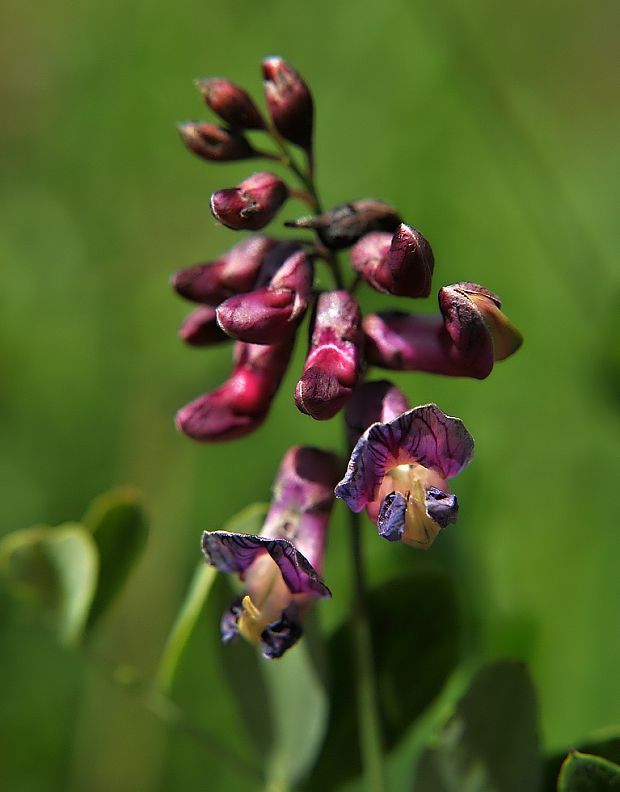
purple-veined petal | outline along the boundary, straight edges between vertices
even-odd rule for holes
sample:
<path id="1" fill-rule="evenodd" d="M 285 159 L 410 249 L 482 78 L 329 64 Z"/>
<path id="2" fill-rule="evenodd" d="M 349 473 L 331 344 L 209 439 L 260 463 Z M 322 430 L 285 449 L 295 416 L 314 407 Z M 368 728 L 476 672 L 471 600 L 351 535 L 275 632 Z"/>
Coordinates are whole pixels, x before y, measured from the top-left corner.
<path id="1" fill-rule="evenodd" d="M 221 531 L 203 532 L 202 548 L 208 562 L 221 571 L 238 573 L 243 575 L 259 554 L 267 552 L 276 563 L 289 590 L 294 594 L 304 593 L 324 597 L 331 596 L 328 588 L 323 584 L 315 570 L 305 557 L 295 547 L 291 542 L 285 539 L 273 539 L 265 537 Z"/>
<path id="2" fill-rule="evenodd" d="M 335 490 L 336 496 L 346 501 L 349 508 L 358 513 L 375 498 L 383 478 L 388 470 L 401 464 L 417 464 L 440 473 L 444 479 L 458 474 L 471 459 L 473 452 L 473 439 L 460 420 L 447 416 L 433 403 L 408 410 L 390 422 L 373 424 L 360 438 L 352 453 L 345 476 Z"/>

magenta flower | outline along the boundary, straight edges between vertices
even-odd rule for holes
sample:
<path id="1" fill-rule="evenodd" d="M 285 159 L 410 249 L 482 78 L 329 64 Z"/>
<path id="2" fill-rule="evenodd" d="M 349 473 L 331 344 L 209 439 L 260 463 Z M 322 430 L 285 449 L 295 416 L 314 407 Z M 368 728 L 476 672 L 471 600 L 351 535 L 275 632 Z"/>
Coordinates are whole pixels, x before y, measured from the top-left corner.
<path id="1" fill-rule="evenodd" d="M 425 297 L 430 294 L 432 277 L 434 266 L 434 258 L 430 245 L 419 231 L 401 222 L 393 235 L 384 231 L 374 231 L 363 236 L 352 248 L 350 254 L 353 267 L 369 285 L 379 291 L 397 296 Z"/>
<path id="2" fill-rule="evenodd" d="M 366 315 L 363 324 L 367 345 L 367 355 L 370 363 L 390 369 L 427 372 L 455 376 L 465 376 L 483 379 L 490 374 L 495 361 L 501 361 L 515 352 L 522 344 L 522 335 L 501 311 L 501 301 L 496 295 L 476 284 L 464 282 L 441 288 L 439 292 L 440 313 L 417 315 L 395 311 Z"/>
<path id="3" fill-rule="evenodd" d="M 333 488 L 338 476 L 338 460 L 335 455 L 315 448 L 298 446 L 290 449 L 284 457 L 274 485 L 274 497 L 261 533 L 257 536 L 220 531 L 202 533 L 202 546 L 207 562 L 223 572 L 238 573 L 245 584 L 245 593 L 234 602 L 221 621 L 222 640 L 227 644 L 241 635 L 253 645 L 259 645 L 267 658 L 278 658 L 298 640 L 302 633 L 301 619 L 316 598 L 332 596 L 321 578 L 328 523 L 333 501 Z"/>
<path id="4" fill-rule="evenodd" d="M 352 453 L 346 474 L 335 490 L 336 497 L 343 499 L 352 511 L 359 513 L 365 506 L 370 518 L 377 522 L 379 534 L 390 541 L 401 541 L 419 548 L 428 549 L 442 528 L 456 521 L 458 506 L 456 497 L 449 492 L 446 480 L 455 476 L 469 463 L 473 454 L 473 439 L 459 419 L 446 416 L 436 405 L 431 404 L 414 408 L 386 422 L 372 424 L 359 439 Z"/>
<path id="5" fill-rule="evenodd" d="M 219 190 L 211 196 L 211 211 L 217 221 L 233 230 L 259 230 L 268 224 L 275 216 L 282 205 L 288 197 L 289 191 L 285 183 L 272 173 L 260 172 L 252 175 L 235 187 Z"/>
<path id="6" fill-rule="evenodd" d="M 191 301 L 216 306 L 233 295 L 253 289 L 262 266 L 268 254 L 277 244 L 276 240 L 264 236 L 254 235 L 236 245 L 213 262 L 203 263 L 182 269 L 174 273 L 171 279 L 171 285 L 179 295 Z"/>
<path id="7" fill-rule="evenodd" d="M 189 345 L 199 347 L 210 346 L 231 340 L 223 331 L 220 327 L 217 322 L 215 309 L 211 306 L 207 305 L 201 305 L 187 316 L 183 322 L 179 330 L 179 338 Z"/>
<path id="8" fill-rule="evenodd" d="M 202 395 L 179 410 L 174 420 L 179 431 L 197 440 L 207 442 L 219 442 L 238 438 L 247 435 L 259 427 L 266 418 L 272 401 L 287 368 L 293 344 L 293 336 L 271 345 L 254 345 L 237 342 L 233 350 L 234 369 L 229 379 L 215 391 Z"/>
<path id="9" fill-rule="evenodd" d="M 295 400 L 298 409 L 318 420 L 325 420 L 334 416 L 350 398 L 361 368 L 363 336 L 361 330 L 361 313 L 355 298 L 345 291 L 322 292 L 317 302 L 310 346 L 303 374 L 296 387 Z"/>
<path id="10" fill-rule="evenodd" d="M 217 319 L 223 330 L 230 336 L 248 343 L 265 344 L 272 343 L 294 332 L 304 315 L 311 297 L 313 268 L 311 260 L 304 251 L 286 244 L 282 244 L 272 251 L 274 255 L 267 258 L 277 259 L 280 248 L 285 258 L 265 286 L 246 293 L 233 296 L 219 305 L 217 312 Z M 265 261 L 265 268 L 269 269 L 269 261 Z"/>

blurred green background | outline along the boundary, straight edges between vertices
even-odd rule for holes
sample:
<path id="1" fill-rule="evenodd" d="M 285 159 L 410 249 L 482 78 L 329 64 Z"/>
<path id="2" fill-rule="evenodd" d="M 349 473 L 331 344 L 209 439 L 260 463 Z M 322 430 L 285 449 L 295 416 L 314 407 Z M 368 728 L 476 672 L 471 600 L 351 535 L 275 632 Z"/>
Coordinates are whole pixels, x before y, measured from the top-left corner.
<path id="1" fill-rule="evenodd" d="M 213 257 L 239 239 L 213 222 L 207 206 L 211 190 L 234 184 L 251 170 L 251 164 L 212 167 L 187 154 L 176 136 L 175 121 L 209 116 L 191 82 L 195 76 L 225 75 L 261 96 L 259 61 L 267 54 L 282 54 L 306 77 L 316 97 L 318 180 L 326 206 L 363 195 L 388 200 L 431 241 L 436 257 L 435 286 L 471 279 L 502 295 L 506 312 L 525 335 L 525 347 L 482 382 L 407 375 L 396 378 L 415 404 L 431 401 L 463 419 L 478 443 L 474 464 L 454 483 L 461 503 L 460 522 L 433 547 L 433 560 L 453 573 L 462 601 L 464 662 L 474 666 L 501 654 L 527 659 L 539 690 L 543 742 L 555 749 L 620 720 L 620 535 L 617 518 L 620 358 L 617 212 L 620 118 L 617 63 L 618 4 L 607 2 L 404 2 L 193 2 L 22 2 L 4 0 L 0 25 L 1 166 L 0 421 L 1 532 L 79 518 L 97 493 L 130 482 L 142 491 L 153 525 L 147 551 L 125 594 L 101 626 L 95 654 L 152 672 L 195 565 L 200 531 L 217 527 L 248 502 L 265 499 L 283 451 L 294 442 L 340 447 L 339 422 L 315 423 L 297 412 L 290 397 L 302 365 L 303 342 L 265 425 L 252 437 L 223 446 L 200 446 L 176 434 L 171 418 L 178 407 L 226 378 L 229 350 L 200 351 L 183 348 L 175 333 L 187 309 L 166 284 L 171 270 Z M 243 788 L 232 768 L 221 767 L 186 736 L 170 735 L 150 713 L 35 627 L 4 618 L 0 688 L 0 782 L 7 791 Z M 186 663 L 195 712 L 233 741 L 236 720 L 222 715 L 221 665 L 212 623 L 206 621 Z M 336 509 L 326 575 L 335 600 L 320 605 L 321 622 L 331 631 L 347 613 L 350 584 L 343 508 Z M 378 541 L 366 524 L 367 561 L 374 582 L 422 562 L 414 550 Z M 364 308 L 393 304 L 366 290 Z M 407 759 L 403 748 L 396 772 L 406 789 Z M 295 217 L 303 208 L 290 204 L 282 215 Z"/>

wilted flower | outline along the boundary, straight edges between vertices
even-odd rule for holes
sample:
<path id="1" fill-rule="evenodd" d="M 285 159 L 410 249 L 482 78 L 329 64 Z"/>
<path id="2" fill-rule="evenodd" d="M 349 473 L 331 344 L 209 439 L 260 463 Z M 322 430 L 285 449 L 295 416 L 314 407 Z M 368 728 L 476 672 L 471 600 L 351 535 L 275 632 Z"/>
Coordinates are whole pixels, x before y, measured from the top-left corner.
<path id="1" fill-rule="evenodd" d="M 270 115 L 278 132 L 286 139 L 308 150 L 311 146 L 313 127 L 313 100 L 307 85 L 297 72 L 279 56 L 263 59 L 263 73 L 265 80 L 265 94 Z"/>
<path id="2" fill-rule="evenodd" d="M 254 174 L 243 181 L 238 186 L 217 191 L 211 196 L 211 211 L 215 218 L 224 225 L 234 230 L 258 230 L 264 227 L 274 218 L 278 211 L 289 195 L 289 190 L 285 183 L 272 173 L 260 172 Z"/>
<path id="3" fill-rule="evenodd" d="M 370 363 L 392 369 L 418 371 L 456 376 L 467 376 L 482 379 L 489 375 L 495 361 L 500 361 L 514 353 L 522 344 L 522 336 L 502 312 L 500 299 L 491 292 L 473 283 L 459 283 L 439 289 L 440 314 L 415 315 L 396 311 L 383 312 L 366 316 L 363 323 L 367 341 L 367 355 Z"/>
<path id="4" fill-rule="evenodd" d="M 281 247 L 286 257 L 265 286 L 246 293 L 233 296 L 222 303 L 217 310 L 218 323 L 229 336 L 246 342 L 259 344 L 272 343 L 295 331 L 304 315 L 311 297 L 313 270 L 312 262 L 303 250 L 283 244 Z M 281 253 L 278 248 L 273 254 Z"/>
<path id="5" fill-rule="evenodd" d="M 262 265 L 268 253 L 278 243 L 274 239 L 257 235 L 246 239 L 232 248 L 215 261 L 196 265 L 179 270 L 172 275 L 171 284 L 178 294 L 191 301 L 216 306 L 234 294 L 250 291 L 255 285 Z"/>
<path id="6" fill-rule="evenodd" d="M 424 297 L 430 294 L 434 262 L 434 258 L 430 245 L 420 232 L 402 223 L 393 235 L 388 232 L 376 231 L 366 234 L 352 248 L 350 254 L 353 267 L 371 286 L 379 291 L 397 296 Z"/>
<path id="7" fill-rule="evenodd" d="M 362 363 L 362 339 L 360 309 L 354 297 L 344 290 L 321 293 L 318 299 L 312 329 L 311 342 L 302 377 L 297 384 L 295 392 L 295 401 L 300 411 L 320 420 L 328 419 L 334 416 L 348 400 L 357 381 Z"/>
<path id="8" fill-rule="evenodd" d="M 207 442 L 225 441 L 245 436 L 259 427 L 267 416 L 271 403 L 288 365 L 294 338 L 290 336 L 278 343 L 270 345 L 256 345 L 237 342 L 234 348 L 234 369 L 229 379 L 215 391 L 202 395 L 179 410 L 175 420 L 178 429 L 194 439 Z"/>
<path id="9" fill-rule="evenodd" d="M 240 634 L 254 645 L 259 645 L 267 658 L 278 658 L 298 640 L 302 633 L 301 619 L 316 597 L 330 597 L 330 591 L 320 579 L 322 569 L 328 523 L 333 500 L 333 488 L 338 476 L 338 460 L 334 454 L 310 447 L 293 447 L 285 455 L 274 486 L 274 497 L 261 533 L 257 536 L 220 531 L 202 533 L 202 547 L 208 562 L 223 572 L 238 573 L 245 584 L 244 594 L 236 600 L 221 621 L 222 640 L 227 644 Z"/>
<path id="10" fill-rule="evenodd" d="M 359 439 L 352 453 L 346 474 L 335 490 L 336 497 L 343 499 L 352 511 L 359 512 L 366 506 L 370 518 L 376 521 L 379 534 L 390 541 L 400 541 L 424 549 L 429 548 L 442 528 L 456 520 L 458 509 L 457 498 L 449 493 L 446 480 L 458 474 L 471 460 L 473 453 L 473 439 L 459 419 L 446 416 L 436 405 L 431 404 L 414 408 L 387 422 L 372 424 Z"/>
<path id="11" fill-rule="evenodd" d="M 205 102 L 213 111 L 234 128 L 245 129 L 264 129 L 265 125 L 262 115 L 254 102 L 245 90 L 229 80 L 224 78 L 213 77 L 195 80 L 195 83 L 202 95 Z"/>
<path id="12" fill-rule="evenodd" d="M 346 248 L 351 246 L 366 234 L 372 231 L 381 231 L 394 232 L 401 222 L 400 216 L 390 205 L 371 199 L 363 199 L 339 205 L 319 215 L 286 222 L 285 226 L 297 228 L 306 228 L 314 230 L 323 244 L 328 248 L 333 250 Z"/>

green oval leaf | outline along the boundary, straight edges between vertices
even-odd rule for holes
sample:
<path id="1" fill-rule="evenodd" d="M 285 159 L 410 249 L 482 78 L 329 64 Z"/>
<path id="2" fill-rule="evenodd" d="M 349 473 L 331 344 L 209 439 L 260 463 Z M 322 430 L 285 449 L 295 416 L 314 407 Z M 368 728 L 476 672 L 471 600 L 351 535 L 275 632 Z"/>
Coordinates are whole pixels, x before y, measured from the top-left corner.
<path id="1" fill-rule="evenodd" d="M 82 525 L 68 523 L 55 528 L 41 526 L 14 532 L 5 536 L 0 543 L 0 570 L 16 595 L 33 601 L 44 612 L 63 643 L 72 645 L 78 642 L 82 634 L 95 591 L 98 567 L 97 550 L 92 538 Z"/>
<path id="2" fill-rule="evenodd" d="M 620 766 L 598 756 L 573 751 L 568 756 L 562 766 L 558 782 L 558 792 L 620 792 Z"/>
<path id="3" fill-rule="evenodd" d="M 483 668 L 475 677 L 467 693 L 457 704 L 455 713 L 438 737 L 436 747 L 427 750 L 421 758 L 414 788 L 416 792 L 535 792 L 540 788 L 541 774 L 537 728 L 537 707 L 535 691 L 527 669 L 522 662 L 503 660 Z"/>
<path id="4" fill-rule="evenodd" d="M 83 520 L 85 526 L 90 530 L 99 552 L 99 579 L 92 605 L 88 617 L 87 630 L 90 631 L 102 615 L 110 606 L 122 588 L 145 546 L 148 535 L 148 523 L 137 491 L 127 486 L 104 493 L 93 502 Z"/>

